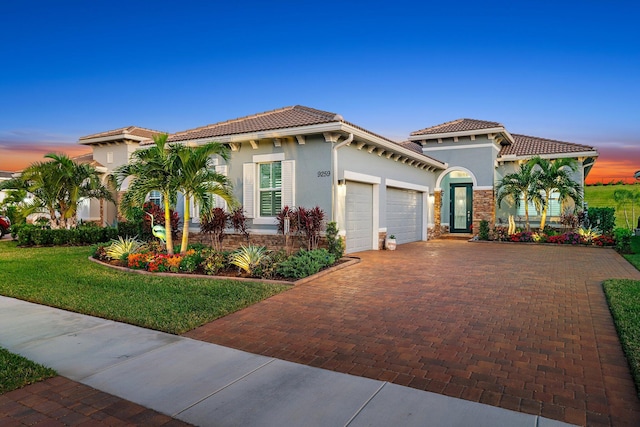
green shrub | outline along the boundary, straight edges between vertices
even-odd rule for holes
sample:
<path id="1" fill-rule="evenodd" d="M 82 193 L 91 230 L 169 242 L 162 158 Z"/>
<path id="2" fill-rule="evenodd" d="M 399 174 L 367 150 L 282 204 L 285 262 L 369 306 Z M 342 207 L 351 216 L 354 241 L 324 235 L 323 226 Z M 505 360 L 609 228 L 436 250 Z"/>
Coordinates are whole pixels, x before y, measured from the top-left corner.
<path id="1" fill-rule="evenodd" d="M 94 244 L 111 240 L 117 238 L 117 229 L 109 227 L 100 227 L 93 225 L 82 225 L 72 229 L 51 229 L 47 226 L 43 226 L 32 224 L 24 224 L 16 227 L 15 233 L 20 246 L 31 246 L 36 245 L 40 246 L 49 245 L 75 245 Z"/>
<path id="2" fill-rule="evenodd" d="M 606 234 L 611 233 L 615 225 L 615 208 L 607 207 L 595 208 L 597 207 L 590 207 L 588 210 L 588 216 L 589 222 L 592 227 L 597 227 L 602 233 Z"/>
<path id="3" fill-rule="evenodd" d="M 262 278 L 267 279 L 271 279 L 277 277 L 277 269 L 280 263 L 286 261 L 289 257 L 284 249 L 273 253 L 272 253 L 267 257 L 262 260 L 255 270 L 255 275 Z"/>
<path id="4" fill-rule="evenodd" d="M 316 273 L 326 266 L 332 265 L 335 261 L 335 257 L 325 249 L 315 249 L 317 250 L 308 251 L 302 250 L 288 259 L 278 264 L 276 271 L 279 276 L 290 278 L 298 278 L 296 279 L 307 277 Z"/>
<path id="5" fill-rule="evenodd" d="M 188 272 L 191 273 L 196 271 L 204 260 L 201 251 L 195 251 L 194 253 L 185 255 L 183 256 L 179 267 L 180 271 Z"/>
<path id="6" fill-rule="evenodd" d="M 228 266 L 228 254 L 223 252 L 213 251 L 208 252 L 202 252 L 203 260 L 200 265 L 204 272 L 208 275 L 215 275 Z"/>
<path id="7" fill-rule="evenodd" d="M 632 231 L 626 228 L 616 228 L 614 231 L 614 237 L 616 250 L 622 253 L 628 254 L 632 252 L 631 243 Z"/>
<path id="8" fill-rule="evenodd" d="M 489 240 L 489 231 L 490 233 L 489 222 L 486 220 L 481 220 L 480 223 L 479 232 L 478 236 L 479 240 Z"/>
<path id="9" fill-rule="evenodd" d="M 126 237 L 142 236 L 142 221 L 138 222 L 128 221 L 123 222 L 119 222 L 117 225 L 117 229 L 118 235 Z"/>
<path id="10" fill-rule="evenodd" d="M 344 243 L 340 236 L 338 236 L 338 232 L 337 223 L 332 221 L 327 224 L 326 231 L 326 237 L 328 244 L 328 251 L 333 255 L 335 259 L 340 259 L 344 254 Z"/>

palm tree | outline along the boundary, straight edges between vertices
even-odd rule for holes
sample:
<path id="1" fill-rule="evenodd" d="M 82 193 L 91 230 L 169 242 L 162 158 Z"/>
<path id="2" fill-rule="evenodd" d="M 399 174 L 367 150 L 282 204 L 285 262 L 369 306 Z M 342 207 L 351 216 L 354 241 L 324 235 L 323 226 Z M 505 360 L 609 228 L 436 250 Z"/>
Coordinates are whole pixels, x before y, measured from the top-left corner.
<path id="1" fill-rule="evenodd" d="M 517 209 L 519 207 L 521 198 L 524 202 L 525 218 L 526 230 L 530 231 L 529 214 L 529 203 L 539 197 L 537 192 L 533 191 L 535 182 L 535 175 L 533 171 L 534 164 L 530 162 L 526 162 L 520 166 L 519 171 L 504 176 L 502 180 L 498 181 L 496 186 L 497 196 L 497 203 L 499 207 L 503 200 L 508 198 Z"/>
<path id="2" fill-rule="evenodd" d="M 542 210 L 540 229 L 544 229 L 552 192 L 558 192 L 558 199 L 563 209 L 566 201 L 571 200 L 577 205 L 582 202 L 581 185 L 572 179 L 571 172 L 576 172 L 578 168 L 577 162 L 573 159 L 567 158 L 553 160 L 545 159 L 537 156 L 528 161 L 538 168 L 534 171 L 535 181 L 534 187 L 535 193 L 542 195 L 542 199 L 537 199 L 537 204 Z"/>
<path id="3" fill-rule="evenodd" d="M 624 212 L 626 225 L 630 229 L 630 225 L 627 211 L 626 206 L 631 203 L 634 198 L 633 194 L 630 190 L 624 189 L 618 189 L 613 192 L 613 198 L 616 203 L 618 208 L 622 208 Z"/>
<path id="4" fill-rule="evenodd" d="M 227 177 L 215 171 L 215 167 L 211 156 L 218 155 L 226 161 L 230 158 L 228 148 L 216 142 L 211 142 L 197 147 L 190 147 L 183 145 L 177 145 L 171 146 L 169 155 L 176 157 L 175 165 L 177 169 L 177 189 L 184 194 L 184 221 L 181 245 L 181 254 L 186 253 L 189 236 L 189 224 L 191 219 L 190 206 L 190 201 L 193 200 L 198 203 L 204 211 L 211 210 L 213 195 L 221 197 L 228 205 L 233 206 L 237 203 L 232 193 L 231 184 Z"/>
<path id="5" fill-rule="evenodd" d="M 84 199 L 89 199 L 93 198 L 114 201 L 111 193 L 107 187 L 101 183 L 100 176 L 93 166 L 85 163 L 81 164 L 75 162 L 66 155 L 48 154 L 44 158 L 50 158 L 56 171 L 57 182 L 60 187 L 58 194 L 58 208 L 60 215 L 61 226 L 68 228 L 76 225 L 78 204 Z"/>
<path id="6" fill-rule="evenodd" d="M 150 148 L 133 151 L 129 163 L 114 169 L 115 178 L 119 189 L 126 179 L 132 177 L 122 201 L 122 209 L 129 210 L 135 206 L 142 206 L 151 191 L 159 191 L 163 199 L 166 235 L 166 246 L 168 254 L 174 254 L 170 212 L 171 206 L 175 205 L 177 199 L 176 164 L 176 157 L 169 155 L 170 151 L 167 142 L 168 134 L 153 135 L 154 143 Z"/>
<path id="7" fill-rule="evenodd" d="M 43 156 L 51 161 L 32 163 L 18 177 L 4 183 L 3 188 L 18 190 L 25 190 L 33 196 L 33 200 L 29 202 L 24 202 L 22 207 L 25 214 L 36 213 L 48 213 L 51 228 L 65 228 L 75 225 L 78 203 L 85 198 L 93 198 L 113 200 L 111 194 L 107 188 L 101 184 L 99 175 L 93 166 L 86 164 L 78 164 L 65 155 L 57 154 L 48 154 Z"/>

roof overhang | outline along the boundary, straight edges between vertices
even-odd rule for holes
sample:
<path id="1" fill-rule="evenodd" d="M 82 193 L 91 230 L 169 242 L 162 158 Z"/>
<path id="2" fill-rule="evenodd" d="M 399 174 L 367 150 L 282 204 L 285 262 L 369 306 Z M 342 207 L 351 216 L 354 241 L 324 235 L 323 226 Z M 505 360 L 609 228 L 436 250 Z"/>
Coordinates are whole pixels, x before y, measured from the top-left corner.
<path id="1" fill-rule="evenodd" d="M 99 137 L 83 139 L 79 139 L 78 143 L 84 145 L 93 145 L 106 143 L 121 142 L 124 140 L 134 141 L 141 142 L 151 140 L 151 139 L 147 137 L 143 137 L 126 133 L 121 133 L 121 134 Z"/>
<path id="2" fill-rule="evenodd" d="M 534 157 L 540 157 L 546 159 L 573 158 L 593 158 L 598 157 L 599 153 L 594 150 L 593 151 L 571 152 L 567 153 L 543 154 L 517 155 L 507 155 L 499 156 L 496 160 L 499 162 L 506 162 L 513 161 L 528 160 Z"/>
<path id="3" fill-rule="evenodd" d="M 503 127 L 494 127 L 496 128 L 491 128 L 471 130 L 466 131 L 450 132 L 428 134 L 416 135 L 412 135 L 407 138 L 411 141 L 421 141 L 436 140 L 440 139 L 460 137 L 481 135 L 500 134 L 504 135 L 504 139 L 510 143 L 514 142 L 512 135 Z"/>
<path id="4" fill-rule="evenodd" d="M 355 139 L 366 142 L 366 146 L 373 146 L 390 153 L 394 153 L 408 159 L 412 160 L 416 163 L 435 170 L 446 169 L 448 165 L 444 163 L 420 154 L 403 147 L 396 143 L 345 122 L 339 121 L 334 122 L 312 125 L 246 133 L 208 137 L 204 138 L 188 139 L 171 142 L 190 145 L 204 143 L 214 141 L 225 144 L 231 144 L 264 139 L 275 139 L 287 137 L 294 137 L 297 135 L 305 135 L 331 133 L 341 133 L 345 135 L 352 133 Z"/>

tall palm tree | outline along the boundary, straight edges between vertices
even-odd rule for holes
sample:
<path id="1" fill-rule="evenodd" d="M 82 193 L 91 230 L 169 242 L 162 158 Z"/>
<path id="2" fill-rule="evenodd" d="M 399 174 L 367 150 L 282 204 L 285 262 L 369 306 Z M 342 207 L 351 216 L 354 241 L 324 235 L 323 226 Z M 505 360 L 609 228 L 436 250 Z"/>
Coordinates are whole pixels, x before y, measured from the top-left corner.
<path id="1" fill-rule="evenodd" d="M 542 195 L 542 200 L 538 200 L 537 204 L 542 210 L 540 229 L 544 229 L 552 193 L 557 191 L 559 204 L 564 208 L 566 201 L 571 200 L 577 205 L 582 202 L 581 184 L 572 179 L 571 173 L 577 171 L 578 165 L 574 159 L 566 158 L 552 160 L 546 159 L 536 156 L 529 161 L 537 167 L 534 173 L 536 177 L 535 192 Z"/>
<path id="2" fill-rule="evenodd" d="M 128 210 L 135 206 L 142 206 L 151 191 L 159 191 L 162 196 L 165 214 L 166 244 L 167 251 L 171 256 L 174 252 L 172 235 L 170 209 L 175 205 L 177 198 L 177 190 L 175 156 L 168 155 L 170 151 L 167 142 L 168 134 L 153 135 L 154 143 L 150 148 L 133 151 L 129 163 L 114 169 L 114 175 L 119 189 L 127 178 L 132 178 L 122 201 L 123 209 Z"/>
<path id="3" fill-rule="evenodd" d="M 232 207 L 237 203 L 232 193 L 231 184 L 227 177 L 217 172 L 211 156 L 218 155 L 227 162 L 230 154 L 227 147 L 215 142 L 211 142 L 197 147 L 189 147 L 185 145 L 172 145 L 169 151 L 169 156 L 175 156 L 176 160 L 175 165 L 177 169 L 177 188 L 184 196 L 184 219 L 181 244 L 181 254 L 186 253 L 189 237 L 189 224 L 191 219 L 190 202 L 192 200 L 198 203 L 205 212 L 212 208 L 212 196 L 219 196 Z"/>
<path id="4" fill-rule="evenodd" d="M 535 174 L 533 170 L 535 165 L 529 161 L 520 166 L 519 170 L 513 173 L 504 176 L 502 180 L 498 181 L 496 186 L 497 196 L 497 203 L 499 207 L 504 199 L 511 200 L 516 209 L 520 206 L 520 201 L 522 197 L 524 204 L 526 230 L 530 231 L 529 212 L 529 203 L 537 199 L 540 195 L 534 190 L 535 186 Z"/>

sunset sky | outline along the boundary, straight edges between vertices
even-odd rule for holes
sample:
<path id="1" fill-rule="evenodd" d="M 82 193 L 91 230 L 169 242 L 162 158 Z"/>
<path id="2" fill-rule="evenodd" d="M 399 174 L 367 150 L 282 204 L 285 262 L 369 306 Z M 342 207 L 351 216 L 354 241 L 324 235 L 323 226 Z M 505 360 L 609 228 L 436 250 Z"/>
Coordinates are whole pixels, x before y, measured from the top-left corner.
<path id="1" fill-rule="evenodd" d="M 587 182 L 633 180 L 633 173 L 640 168 L 640 51 L 640 3 L 628 1 L 556 1 L 424 2 L 330 1 L 214 2 L 124 1 L 97 2 L 61 1 L 4 2 L 0 14 L 0 170 L 18 170 L 52 151 L 76 155 L 89 151 L 76 144 L 80 136 L 131 125 L 172 132 L 295 104 L 340 113 L 346 120 L 400 142 L 412 131 L 462 117 L 501 122 L 511 132 L 595 146 L 601 154 Z"/>

